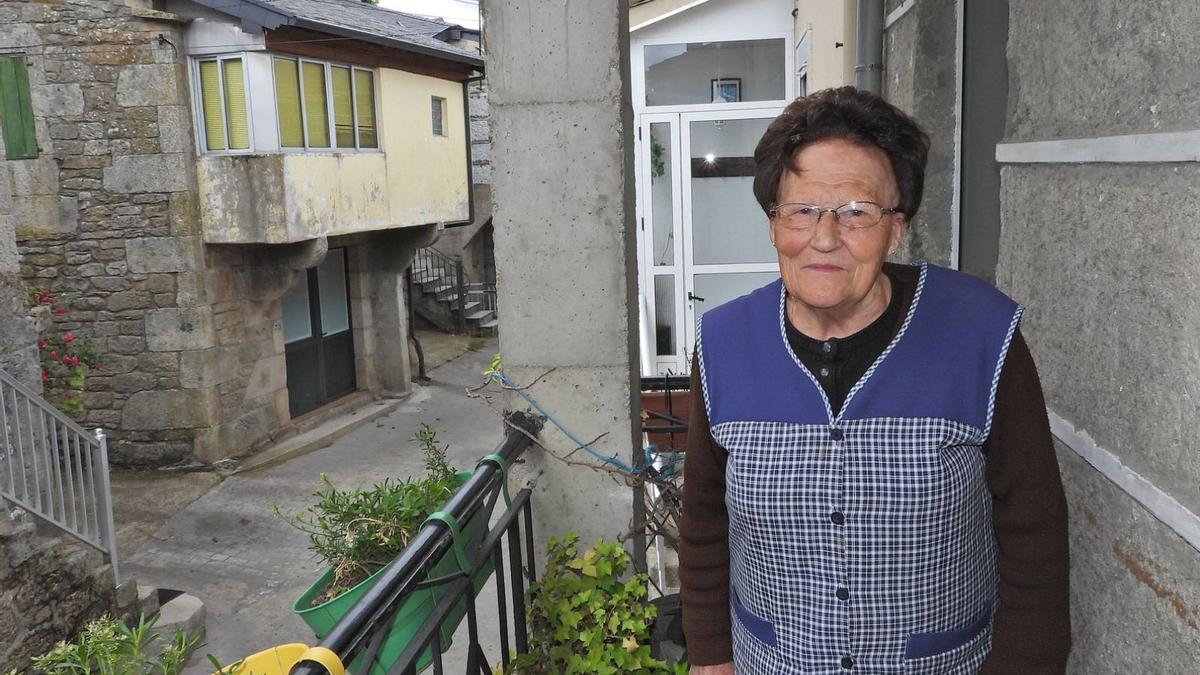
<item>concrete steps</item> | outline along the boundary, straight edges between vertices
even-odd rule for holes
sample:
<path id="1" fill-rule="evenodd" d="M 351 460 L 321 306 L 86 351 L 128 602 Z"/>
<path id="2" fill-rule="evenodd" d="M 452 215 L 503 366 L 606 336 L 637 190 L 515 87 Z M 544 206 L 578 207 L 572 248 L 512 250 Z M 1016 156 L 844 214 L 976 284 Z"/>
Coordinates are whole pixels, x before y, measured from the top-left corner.
<path id="1" fill-rule="evenodd" d="M 437 270 L 414 272 L 413 281 L 420 291 L 419 297 L 413 298 L 414 309 L 418 315 L 441 330 L 448 332 L 459 332 L 458 314 L 460 310 L 458 306 L 459 297 L 456 282 Z M 478 336 L 495 336 L 498 327 L 495 311 L 486 308 L 477 298 L 476 292 L 482 292 L 482 284 L 471 284 L 467 288 L 472 291 L 462 309 L 464 316 L 467 333 Z"/>

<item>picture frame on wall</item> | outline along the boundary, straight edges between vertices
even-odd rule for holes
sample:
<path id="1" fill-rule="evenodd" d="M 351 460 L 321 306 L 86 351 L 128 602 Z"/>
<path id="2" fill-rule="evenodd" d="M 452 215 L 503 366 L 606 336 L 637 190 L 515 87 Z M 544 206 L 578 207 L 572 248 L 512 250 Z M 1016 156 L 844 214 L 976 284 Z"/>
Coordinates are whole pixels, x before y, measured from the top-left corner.
<path id="1" fill-rule="evenodd" d="M 741 101 L 740 87 L 741 83 L 741 78 L 719 78 L 711 80 L 711 99 L 713 103 L 736 103 Z"/>

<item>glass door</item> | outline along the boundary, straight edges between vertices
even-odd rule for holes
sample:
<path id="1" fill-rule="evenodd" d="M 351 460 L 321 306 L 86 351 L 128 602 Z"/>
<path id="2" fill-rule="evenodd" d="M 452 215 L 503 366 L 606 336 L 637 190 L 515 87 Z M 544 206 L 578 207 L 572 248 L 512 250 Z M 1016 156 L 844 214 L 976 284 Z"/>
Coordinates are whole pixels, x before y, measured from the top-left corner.
<path id="1" fill-rule="evenodd" d="M 758 142 L 780 109 L 681 113 L 680 174 L 681 182 L 683 257 L 684 352 L 689 357 L 694 349 L 696 319 L 707 311 L 779 278 L 776 252 L 770 242 L 767 218 L 753 195 L 754 165 L 753 154 Z"/>
<path id="2" fill-rule="evenodd" d="M 680 153 L 680 125 L 679 114 L 642 115 L 640 133 L 640 160 L 642 218 L 639 235 L 642 258 L 641 291 L 646 302 L 651 335 L 649 360 L 657 374 L 688 372 L 688 365 L 685 359 L 685 344 L 683 293 L 681 186 Z"/>
<path id="3" fill-rule="evenodd" d="M 320 265 L 302 272 L 282 300 L 283 328 L 290 415 L 296 417 L 354 392 L 356 388 L 353 340 L 350 318 L 345 249 L 330 249 Z"/>

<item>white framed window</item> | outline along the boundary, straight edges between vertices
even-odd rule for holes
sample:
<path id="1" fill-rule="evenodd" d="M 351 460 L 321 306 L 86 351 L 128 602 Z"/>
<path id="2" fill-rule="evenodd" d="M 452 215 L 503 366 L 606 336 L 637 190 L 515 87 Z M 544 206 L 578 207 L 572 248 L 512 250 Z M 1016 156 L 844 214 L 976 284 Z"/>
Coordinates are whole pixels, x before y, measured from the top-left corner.
<path id="1" fill-rule="evenodd" d="M 280 145 L 285 150 L 375 150 L 379 148 L 377 122 L 377 98 L 374 71 L 354 66 L 279 55 L 271 57 Z"/>
<path id="2" fill-rule="evenodd" d="M 446 108 L 446 99 L 436 96 L 432 98 L 432 133 L 436 136 L 447 136 L 446 129 L 446 118 L 445 114 Z"/>
<path id="3" fill-rule="evenodd" d="M 244 54 L 198 58 L 194 62 L 194 74 L 198 132 L 197 136 L 202 150 L 211 153 L 242 153 L 252 151 L 253 143 L 249 101 L 250 96 Z"/>

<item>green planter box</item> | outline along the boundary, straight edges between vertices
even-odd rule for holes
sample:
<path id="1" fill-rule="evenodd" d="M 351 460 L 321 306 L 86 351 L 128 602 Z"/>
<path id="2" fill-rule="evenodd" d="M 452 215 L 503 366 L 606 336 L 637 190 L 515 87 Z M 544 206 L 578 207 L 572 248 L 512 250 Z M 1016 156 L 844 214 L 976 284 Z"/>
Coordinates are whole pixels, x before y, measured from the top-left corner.
<path id="1" fill-rule="evenodd" d="M 434 608 L 445 591 L 445 586 L 441 585 L 412 592 L 403 602 L 395 614 L 374 662 L 366 669 L 359 656 L 350 665 L 348 671 L 362 675 L 385 675 L 390 666 L 396 662 L 422 625 L 431 615 Z M 313 602 L 332 580 L 333 570 L 329 569 L 300 596 L 293 606 L 293 610 L 314 632 L 317 639 L 323 639 L 336 624 L 378 579 L 381 570 L 336 598 L 315 606 Z M 449 647 L 454 633 L 466 612 L 468 598 L 464 597 L 440 626 L 440 636 L 442 653 Z M 481 540 L 481 530 L 487 527 L 487 520 L 478 512 L 463 524 L 461 532 L 466 543 Z M 435 578 L 453 574 L 459 569 L 452 549 L 439 559 L 426 578 Z M 480 589 L 494 570 L 490 557 L 474 577 L 475 588 Z M 419 657 L 416 666 L 419 673 L 432 663 L 432 648 L 426 648 Z M 471 476 L 470 472 L 459 472 L 459 486 Z"/>

